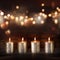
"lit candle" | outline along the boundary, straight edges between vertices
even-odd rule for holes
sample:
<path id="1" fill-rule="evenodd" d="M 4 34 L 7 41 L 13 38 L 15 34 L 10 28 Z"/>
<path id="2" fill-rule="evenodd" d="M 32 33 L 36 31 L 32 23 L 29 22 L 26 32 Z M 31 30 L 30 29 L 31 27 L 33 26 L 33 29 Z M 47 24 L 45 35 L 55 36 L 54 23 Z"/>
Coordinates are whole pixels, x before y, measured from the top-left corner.
<path id="1" fill-rule="evenodd" d="M 27 49 L 27 42 L 23 40 L 25 39 L 22 37 L 22 41 L 18 43 L 18 49 L 19 53 L 26 53 Z"/>
<path id="2" fill-rule="evenodd" d="M 54 45 L 53 47 L 53 43 L 54 42 L 50 41 L 50 37 L 48 37 L 48 41 L 46 42 L 45 43 L 45 53 L 53 53 L 53 49 Z"/>
<path id="3" fill-rule="evenodd" d="M 6 43 L 6 53 L 13 53 L 13 42 L 11 42 L 11 38 L 9 38 L 9 42 Z"/>
<path id="4" fill-rule="evenodd" d="M 39 53 L 40 51 L 40 42 L 38 41 L 36 41 L 36 37 L 34 37 L 34 41 L 31 42 L 31 52 L 34 53 Z"/>

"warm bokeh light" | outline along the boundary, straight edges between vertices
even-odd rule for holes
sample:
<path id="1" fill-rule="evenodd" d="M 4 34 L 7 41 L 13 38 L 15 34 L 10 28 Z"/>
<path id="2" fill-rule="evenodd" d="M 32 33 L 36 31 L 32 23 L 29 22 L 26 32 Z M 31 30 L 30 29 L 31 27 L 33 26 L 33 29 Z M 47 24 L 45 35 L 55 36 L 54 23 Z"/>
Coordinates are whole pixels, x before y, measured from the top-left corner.
<path id="1" fill-rule="evenodd" d="M 18 22 L 19 18 L 18 20 L 18 17 L 15 17 L 15 21 Z"/>
<path id="2" fill-rule="evenodd" d="M 10 17 L 10 14 L 7 14 L 8 17 Z"/>
<path id="3" fill-rule="evenodd" d="M 35 24 L 44 24 L 45 20 L 47 17 L 48 16 L 44 13 L 41 12 L 36 15 L 33 16 L 35 17 L 33 17 L 35 22 L 37 23 Z"/>
<path id="4" fill-rule="evenodd" d="M 16 8 L 17 9 L 21 8 L 17 5 Z"/>
<path id="5" fill-rule="evenodd" d="M 44 21 L 42 19 L 41 24 L 44 24 Z"/>
<path id="6" fill-rule="evenodd" d="M 60 17 L 60 13 L 59 12 L 60 11 L 60 8 L 59 7 L 56 7 L 57 10 L 48 14 L 45 14 L 45 9 L 44 8 L 42 8 L 42 12 L 39 13 L 35 13 L 32 15 L 31 16 L 28 16 L 27 14 L 24 13 L 22 15 L 21 13 L 17 13 L 18 12 L 18 10 L 17 11 L 15 11 L 12 13 L 12 12 L 10 12 L 9 13 L 5 15 L 5 13 L 1 11 L 0 11 L 0 24 L 2 28 L 4 25 L 5 27 L 8 26 L 9 23 L 9 21 L 10 23 L 13 23 L 13 22 L 17 24 L 23 26 L 24 25 L 24 26 L 27 26 L 30 25 L 32 23 L 32 24 L 44 24 L 47 18 L 47 17 L 52 17 L 53 20 L 54 20 L 54 22 L 56 24 L 59 22 L 57 20 L 59 20 L 60 18 L 59 17 Z M 17 4 L 16 9 L 19 9 L 20 7 Z M 42 7 L 45 5 L 44 3 L 41 4 Z M 6 23 L 4 24 L 4 22 Z M 55 19 L 55 20 L 54 20 Z M 3 24 L 2 23 L 3 23 Z M 6 26 L 5 25 L 6 25 Z"/>
<path id="7" fill-rule="evenodd" d="M 8 29 L 9 30 L 5 31 L 5 34 L 10 35 L 11 33 L 12 32 Z"/>
<path id="8" fill-rule="evenodd" d="M 25 19 L 24 22 L 27 23 L 28 21 L 29 20 Z"/>
<path id="9" fill-rule="evenodd" d="M 6 21 L 5 24 L 8 25 L 9 23 L 10 22 Z"/>
<path id="10" fill-rule="evenodd" d="M 58 10 L 59 10 L 59 7 L 55 8 Z"/>
<path id="11" fill-rule="evenodd" d="M 24 24 L 23 20 L 21 23 L 21 26 L 25 25 Z"/>
<path id="12" fill-rule="evenodd" d="M 33 21 L 34 19 L 31 17 L 29 20 Z"/>
<path id="13" fill-rule="evenodd" d="M 3 22 L 0 26 L 3 30 L 5 28 L 5 24 Z"/>
<path id="14" fill-rule="evenodd" d="M 58 7 L 56 8 L 58 12 L 60 12 L 60 8 Z"/>
<path id="15" fill-rule="evenodd" d="M 47 15 L 50 17 L 52 17 L 52 15 L 50 14 Z"/>
<path id="16" fill-rule="evenodd" d="M 25 16 L 26 20 L 28 17 L 29 16 Z"/>
<path id="17" fill-rule="evenodd" d="M 0 14 L 1 15 L 3 16 L 4 14 L 5 13 L 1 11 Z"/>
<path id="18" fill-rule="evenodd" d="M 24 16 L 20 16 L 20 20 L 23 20 L 24 18 Z"/>
<path id="19" fill-rule="evenodd" d="M 56 18 L 54 21 L 55 24 L 58 24 L 58 20 Z"/>
<path id="20" fill-rule="evenodd" d="M 42 8 L 45 4 L 43 3 L 41 4 Z"/>
<path id="21" fill-rule="evenodd" d="M 42 12 L 46 11 L 44 10 L 46 9 L 42 9 Z"/>
<path id="22" fill-rule="evenodd" d="M 41 20 L 41 16 L 36 17 L 39 19 L 37 20 Z"/>
<path id="23" fill-rule="evenodd" d="M 36 24 L 36 22 L 34 21 L 31 23 Z"/>
<path id="24" fill-rule="evenodd" d="M 10 17 L 13 21 L 15 17 L 12 15 Z"/>
<path id="25" fill-rule="evenodd" d="M 57 15 L 58 13 L 56 10 L 54 14 Z"/>
<path id="26" fill-rule="evenodd" d="M 5 14 L 4 19 L 7 19 L 7 16 Z"/>
<path id="27" fill-rule="evenodd" d="M 1 25 L 4 21 L 4 18 L 1 14 L 0 16 L 0 23 Z"/>

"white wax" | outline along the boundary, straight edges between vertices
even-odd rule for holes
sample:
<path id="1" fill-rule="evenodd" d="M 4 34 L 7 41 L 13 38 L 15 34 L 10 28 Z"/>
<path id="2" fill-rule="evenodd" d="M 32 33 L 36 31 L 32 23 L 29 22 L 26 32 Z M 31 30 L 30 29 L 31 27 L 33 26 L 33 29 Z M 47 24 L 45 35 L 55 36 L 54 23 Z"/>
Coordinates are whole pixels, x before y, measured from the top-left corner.
<path id="1" fill-rule="evenodd" d="M 45 42 L 45 53 L 53 53 L 53 42 L 49 41 L 51 42 Z"/>
<path id="2" fill-rule="evenodd" d="M 24 41 L 20 42 L 18 44 L 18 52 L 21 53 L 26 53 L 27 49 L 27 43 Z"/>
<path id="3" fill-rule="evenodd" d="M 7 42 L 6 45 L 6 53 L 13 53 L 13 42 Z"/>
<path id="4" fill-rule="evenodd" d="M 31 52 L 34 53 L 39 53 L 40 51 L 40 42 L 36 41 L 37 42 L 34 41 L 32 42 L 31 43 Z"/>

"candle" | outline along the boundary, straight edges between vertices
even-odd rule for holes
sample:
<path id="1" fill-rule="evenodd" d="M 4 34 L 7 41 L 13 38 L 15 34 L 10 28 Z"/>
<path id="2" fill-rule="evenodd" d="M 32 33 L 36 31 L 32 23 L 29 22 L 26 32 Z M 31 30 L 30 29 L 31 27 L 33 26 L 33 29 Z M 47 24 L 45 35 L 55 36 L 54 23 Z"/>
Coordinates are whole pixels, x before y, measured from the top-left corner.
<path id="1" fill-rule="evenodd" d="M 34 37 L 34 41 L 31 42 L 31 52 L 34 53 L 39 53 L 40 51 L 40 42 L 38 41 L 36 41 L 36 37 Z"/>
<path id="2" fill-rule="evenodd" d="M 54 45 L 53 47 L 53 43 L 54 42 L 50 41 L 50 37 L 48 37 L 48 41 L 46 42 L 45 43 L 45 53 L 53 53 L 53 49 Z"/>
<path id="3" fill-rule="evenodd" d="M 13 42 L 11 42 L 11 38 L 9 38 L 9 42 L 6 43 L 6 53 L 13 53 Z"/>
<path id="4" fill-rule="evenodd" d="M 26 53 L 27 49 L 27 43 L 28 42 L 24 41 L 24 37 L 22 37 L 22 41 L 18 43 L 18 49 L 19 53 Z"/>

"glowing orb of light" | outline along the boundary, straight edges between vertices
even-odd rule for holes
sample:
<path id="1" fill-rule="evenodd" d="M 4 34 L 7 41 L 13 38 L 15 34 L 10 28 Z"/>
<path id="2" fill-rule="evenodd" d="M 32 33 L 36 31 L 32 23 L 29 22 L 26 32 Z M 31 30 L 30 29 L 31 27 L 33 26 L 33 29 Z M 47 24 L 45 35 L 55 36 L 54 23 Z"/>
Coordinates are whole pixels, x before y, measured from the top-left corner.
<path id="1" fill-rule="evenodd" d="M 47 15 L 50 17 L 53 15 L 49 14 Z"/>
<path id="2" fill-rule="evenodd" d="M 3 29 L 7 28 L 6 27 L 6 25 L 7 24 L 4 23 L 0 24 L 0 27 Z"/>
<path id="3" fill-rule="evenodd" d="M 35 20 L 34 22 L 33 20 L 32 24 L 36 24 Z"/>
<path id="4" fill-rule="evenodd" d="M 58 7 L 55 9 L 59 10 L 60 8 Z"/>
<path id="5" fill-rule="evenodd" d="M 25 19 L 24 22 L 27 23 L 28 21 L 29 20 Z"/>
<path id="6" fill-rule="evenodd" d="M 4 19 L 8 19 L 8 18 L 5 14 Z"/>
<path id="7" fill-rule="evenodd" d="M 17 17 L 15 17 L 16 24 L 17 23 L 18 23 L 19 18 Z"/>
<path id="8" fill-rule="evenodd" d="M 10 17 L 13 21 L 15 17 L 12 15 Z"/>
<path id="9" fill-rule="evenodd" d="M 60 13 L 56 11 L 52 13 L 52 19 L 55 24 L 57 24 L 57 25 L 60 29 Z"/>
<path id="10" fill-rule="evenodd" d="M 10 14 L 7 14 L 8 17 L 10 17 Z"/>
<path id="11" fill-rule="evenodd" d="M 24 16 L 20 16 L 20 21 L 24 19 Z"/>
<path id="12" fill-rule="evenodd" d="M 45 4 L 43 3 L 41 4 L 42 8 Z"/>
<path id="13" fill-rule="evenodd" d="M 21 26 L 25 25 L 24 24 L 23 20 L 22 22 L 21 20 Z"/>
<path id="14" fill-rule="evenodd" d="M 4 14 L 5 13 L 0 10 L 0 23 L 1 25 L 4 21 L 4 17 L 3 16 Z"/>
<path id="15" fill-rule="evenodd" d="M 7 21 L 5 23 L 8 27 L 9 22 Z"/>
<path id="16" fill-rule="evenodd" d="M 54 22 L 56 24 L 58 24 L 58 19 L 55 19 Z"/>
<path id="17" fill-rule="evenodd" d="M 17 9 L 21 8 L 17 5 L 16 8 Z"/>
<path id="18" fill-rule="evenodd" d="M 42 12 L 46 11 L 44 10 L 46 9 L 42 9 Z"/>
<path id="19" fill-rule="evenodd" d="M 0 15 L 3 16 L 4 14 L 5 13 L 0 10 Z"/>
<path id="20" fill-rule="evenodd" d="M 42 19 L 41 24 L 44 24 L 44 21 Z"/>

